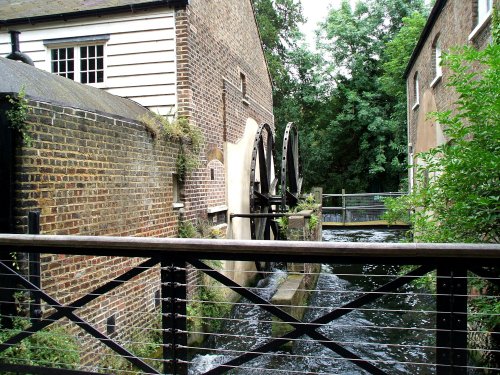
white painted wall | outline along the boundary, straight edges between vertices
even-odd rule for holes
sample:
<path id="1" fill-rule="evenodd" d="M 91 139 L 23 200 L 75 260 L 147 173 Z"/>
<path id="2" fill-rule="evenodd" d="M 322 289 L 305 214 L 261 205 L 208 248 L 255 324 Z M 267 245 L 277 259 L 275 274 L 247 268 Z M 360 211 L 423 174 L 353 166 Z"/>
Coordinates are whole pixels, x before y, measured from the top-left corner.
<path id="1" fill-rule="evenodd" d="M 250 174 L 252 154 L 255 135 L 259 127 L 258 123 L 253 118 L 248 118 L 246 123 L 245 130 L 242 138 L 236 143 L 226 142 L 225 149 L 226 176 L 228 211 L 230 213 L 250 213 L 250 205 L 249 195 L 250 191 Z M 235 239 L 251 239 L 250 230 L 250 219 L 244 218 L 233 218 L 228 228 L 228 238 Z"/>
<path id="2" fill-rule="evenodd" d="M 20 31 L 20 49 L 34 60 L 36 67 L 50 72 L 50 54 L 43 41 L 47 39 L 64 38 L 109 34 L 110 38 L 105 47 L 105 82 L 95 85 L 113 94 L 129 98 L 163 115 L 173 113 L 177 102 L 176 91 L 175 14 L 173 10 L 166 9 L 157 11 L 88 18 L 66 21 L 17 26 L 11 29 Z M 0 56 L 4 57 L 11 52 L 10 37 L 6 28 L 0 28 Z"/>

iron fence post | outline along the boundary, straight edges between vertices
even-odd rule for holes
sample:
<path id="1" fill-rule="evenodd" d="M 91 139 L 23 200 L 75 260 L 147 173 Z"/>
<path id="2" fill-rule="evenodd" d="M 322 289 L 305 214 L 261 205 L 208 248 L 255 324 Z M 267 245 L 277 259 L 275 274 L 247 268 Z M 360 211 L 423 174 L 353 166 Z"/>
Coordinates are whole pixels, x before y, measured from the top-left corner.
<path id="1" fill-rule="evenodd" d="M 41 285 L 40 253 L 28 253 L 29 265 L 29 281 L 33 284 L 39 289 Z M 28 214 L 28 234 L 40 234 L 40 211 L 30 211 Z M 37 294 L 31 293 L 30 302 L 30 318 L 33 320 L 39 320 L 42 315 L 41 306 L 41 302 L 40 298 Z"/>
<path id="2" fill-rule="evenodd" d="M 462 266 L 442 265 L 437 268 L 437 290 L 436 309 L 437 313 L 436 326 L 436 363 L 437 367 L 436 372 L 437 375 L 463 375 L 467 374 L 467 363 L 468 359 L 467 346 L 467 269 Z"/>
<path id="3" fill-rule="evenodd" d="M 161 298 L 163 346 L 164 374 L 187 375 L 187 319 L 186 321 L 187 279 L 186 266 L 185 262 L 169 262 L 163 259 L 161 262 Z"/>
<path id="4" fill-rule="evenodd" d="M 342 189 L 342 223 L 344 227 L 346 224 L 346 204 L 345 189 Z"/>

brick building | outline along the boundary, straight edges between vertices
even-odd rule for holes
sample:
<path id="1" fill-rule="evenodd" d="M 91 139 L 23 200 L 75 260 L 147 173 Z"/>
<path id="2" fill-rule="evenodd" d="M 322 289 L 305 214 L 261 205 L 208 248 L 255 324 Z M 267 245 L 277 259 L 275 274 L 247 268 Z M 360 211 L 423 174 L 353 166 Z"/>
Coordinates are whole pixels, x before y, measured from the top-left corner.
<path id="1" fill-rule="evenodd" d="M 10 31 L 20 31 L 18 47 L 36 68 L 0 57 L 0 83 L 1 181 L 3 199 L 0 208 L 0 231 L 26 233 L 28 211 L 40 211 L 40 234 L 55 234 L 176 237 L 179 220 L 207 219 L 225 231 L 229 209 L 245 210 L 249 187 L 250 159 L 255 132 L 261 122 L 273 123 L 271 83 L 250 0 L 101 1 L 82 6 L 80 1 L 49 2 L 20 0 L 15 3 L 0 0 L 0 56 L 12 54 Z M 128 288 L 124 287 L 111 295 L 99 298 L 82 313 L 105 334 L 112 325 L 114 337 L 127 337 L 129 328 L 155 309 L 158 301 L 158 269 L 152 269 Z M 124 271 L 139 261 L 86 257 L 59 257 L 48 255 L 42 257 L 42 287 L 64 303 L 75 300 L 96 285 L 116 276 L 109 267 Z M 152 112 L 185 118 L 202 131 L 204 137 L 199 166 L 181 182 L 176 165 L 180 147 L 179 142 L 159 140 L 158 132 L 141 119 Z M 17 96 L 23 89 L 28 100 L 28 132 L 33 141 L 27 146 L 13 133 L 5 111 L 11 108 L 7 96 Z M 229 228 L 228 236 L 240 238 L 248 235 L 249 230 Z M 128 302 L 135 295 L 139 307 Z M 236 270 L 247 265 L 233 265 L 230 269 Z"/>
<path id="2" fill-rule="evenodd" d="M 454 47 L 469 45 L 479 48 L 484 48 L 491 40 L 491 22 L 493 5 L 500 3 L 496 0 L 437 0 L 432 10 L 405 72 L 407 83 L 408 132 L 410 164 L 414 164 L 416 155 L 447 141 L 439 124 L 428 118 L 429 112 L 452 110 L 454 105 L 458 98 L 457 93 L 447 85 L 450 73 L 447 68 L 440 65 L 441 56 L 442 52 L 447 52 Z M 413 184 L 413 171 L 410 170 L 410 184 Z"/>
<path id="3" fill-rule="evenodd" d="M 19 31 L 19 45 L 22 52 L 31 58 L 37 67 L 133 100 L 156 113 L 164 115 L 173 114 L 184 117 L 203 130 L 205 141 L 200 156 L 201 166 L 188 176 L 181 189 L 174 169 L 171 179 L 165 182 L 168 190 L 184 192 L 175 198 L 174 209 L 183 208 L 186 219 L 207 218 L 213 223 L 224 224 L 227 220 L 227 211 L 249 193 L 244 181 L 231 178 L 230 170 L 241 169 L 258 123 L 273 123 L 271 83 L 263 53 L 251 1 L 225 0 L 210 1 L 190 0 L 147 1 L 143 0 L 98 1 L 83 6 L 81 1 L 50 2 L 44 1 L 19 1 L 14 4 L 0 0 L 0 56 L 7 56 L 11 51 L 10 29 Z M 52 228 L 42 216 L 42 232 L 55 234 L 72 233 L 98 235 L 114 233 L 122 235 L 135 233 L 134 226 L 118 233 L 114 230 L 87 230 L 77 222 L 69 228 Z M 50 219 L 60 223 L 61 217 Z M 157 235 L 174 234 L 168 231 Z"/>

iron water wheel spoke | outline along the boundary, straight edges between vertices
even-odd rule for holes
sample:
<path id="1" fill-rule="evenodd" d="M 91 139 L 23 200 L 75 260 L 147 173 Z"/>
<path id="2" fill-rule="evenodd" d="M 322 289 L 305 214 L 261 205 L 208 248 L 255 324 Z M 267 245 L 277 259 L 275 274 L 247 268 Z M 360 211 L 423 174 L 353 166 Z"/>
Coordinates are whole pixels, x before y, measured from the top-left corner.
<path id="1" fill-rule="evenodd" d="M 298 132 L 293 123 L 288 123 L 284 135 L 282 155 L 281 178 L 282 201 L 281 206 L 282 211 L 284 211 L 291 207 L 297 206 L 300 196 L 302 183 L 302 178 L 300 168 L 300 162 L 298 142 Z"/>

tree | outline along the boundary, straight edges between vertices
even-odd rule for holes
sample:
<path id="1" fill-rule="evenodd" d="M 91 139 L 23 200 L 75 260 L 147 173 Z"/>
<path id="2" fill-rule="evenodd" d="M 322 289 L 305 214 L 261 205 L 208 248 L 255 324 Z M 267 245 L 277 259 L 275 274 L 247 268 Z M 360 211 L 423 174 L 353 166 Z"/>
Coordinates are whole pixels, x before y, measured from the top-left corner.
<path id="1" fill-rule="evenodd" d="M 265 53 L 273 83 L 273 103 L 275 118 L 277 154 L 281 153 L 283 133 L 287 123 L 291 121 L 298 125 L 301 141 L 301 153 L 308 152 L 303 141 L 306 128 L 313 128 L 318 116 L 321 112 L 318 107 L 318 99 L 322 91 L 322 82 L 319 72 L 319 67 L 323 66 L 320 56 L 301 46 L 302 35 L 299 30 L 299 25 L 304 22 L 300 0 L 254 0 L 254 6 Z M 302 157 L 303 161 L 308 160 L 307 157 Z M 302 170 L 309 171 L 308 167 Z M 307 183 L 306 188 L 312 185 Z M 277 160 L 281 159 L 279 154 Z M 311 181 L 306 177 L 306 181 Z"/>
<path id="2" fill-rule="evenodd" d="M 286 123 L 292 121 L 298 124 L 300 139 L 305 189 L 314 186 L 322 186 L 327 191 L 333 192 L 345 188 L 352 192 L 397 190 L 401 179 L 405 177 L 406 155 L 406 118 L 402 115 L 406 102 L 404 98 L 404 80 L 399 77 L 393 83 L 397 90 L 387 88 L 395 70 L 384 70 L 384 64 L 396 56 L 387 55 L 388 45 L 403 25 L 403 19 L 416 11 L 422 13 L 425 8 L 422 0 L 371 0 L 360 3 L 352 10 L 345 0 L 340 10 L 332 10 L 319 32 L 324 42 L 320 44 L 318 54 L 300 46 L 301 36 L 297 28 L 303 20 L 299 0 L 253 0 L 273 83 L 273 97 L 278 150 Z M 408 60 L 412 48 L 405 45 Z M 404 62 L 399 62 L 400 69 Z"/>
<path id="3" fill-rule="evenodd" d="M 384 74 L 384 63 L 391 58 L 385 54 L 386 47 L 395 37 L 403 24 L 402 20 L 415 12 L 423 13 L 425 9 L 423 1 L 387 0 L 358 2 L 355 8 L 351 9 L 349 2 L 344 0 L 340 9 L 331 11 L 320 33 L 325 41 L 319 47 L 330 57 L 334 79 L 330 82 L 335 88 L 332 92 L 333 97 L 327 102 L 335 104 L 335 109 L 328 123 L 322 126 L 321 140 L 314 134 L 315 142 L 324 142 L 322 160 L 329 165 L 329 173 L 324 175 L 324 179 L 320 184 L 330 191 L 337 191 L 344 187 L 353 192 L 398 190 L 401 179 L 405 176 L 406 154 L 406 128 L 405 119 L 392 115 L 399 110 L 399 114 L 406 102 L 402 96 L 395 93 L 404 91 L 404 83 L 401 78 L 392 84 L 398 86 L 397 92 L 384 90 L 380 81 Z"/>

